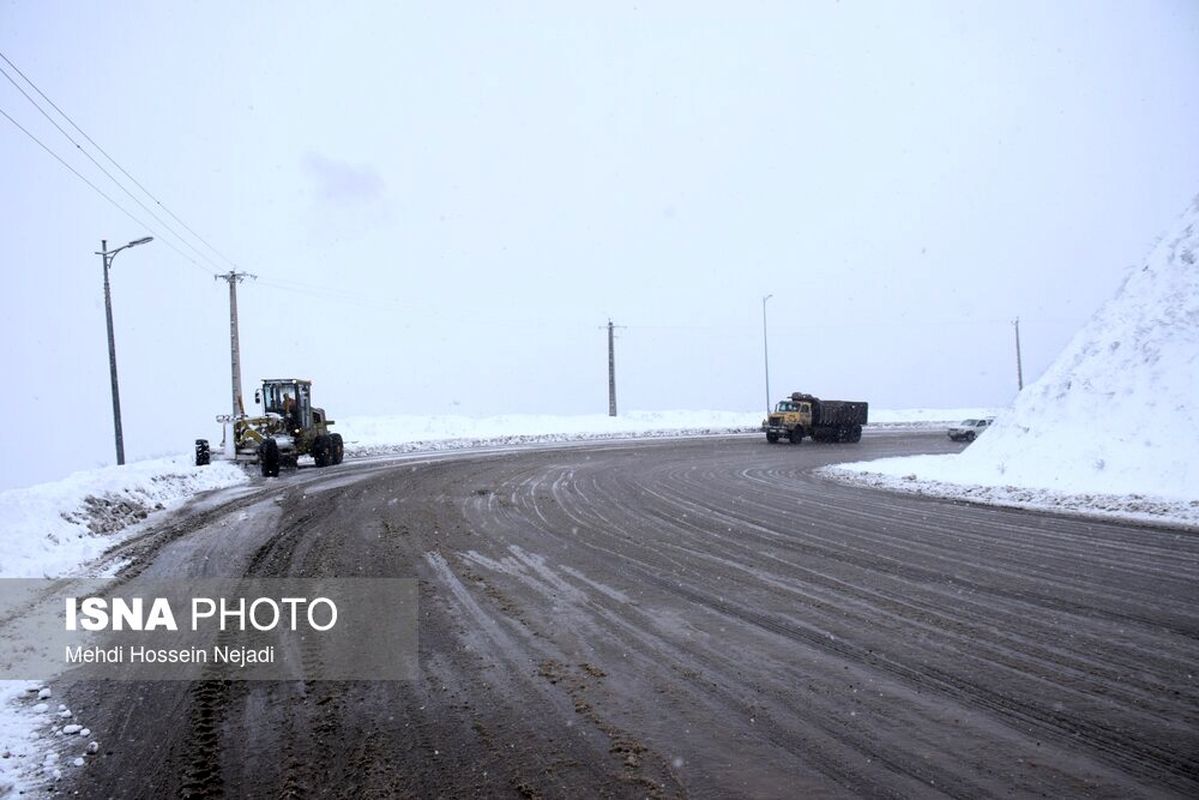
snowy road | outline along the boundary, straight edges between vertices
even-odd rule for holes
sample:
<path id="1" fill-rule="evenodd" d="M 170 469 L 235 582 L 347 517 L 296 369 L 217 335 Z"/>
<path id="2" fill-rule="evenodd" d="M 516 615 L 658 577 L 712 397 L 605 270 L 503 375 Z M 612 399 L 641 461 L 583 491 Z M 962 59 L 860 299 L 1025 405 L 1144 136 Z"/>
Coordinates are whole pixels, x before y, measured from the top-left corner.
<path id="1" fill-rule="evenodd" d="M 87 797 L 661 796 L 716 797 L 1193 797 L 1199 795 L 1199 535 L 892 495 L 818 480 L 808 470 L 834 461 L 961 449 L 942 436 L 907 432 L 868 436 L 860 445 L 768 445 L 758 436 L 594 445 L 310 470 L 242 492 L 227 505 L 202 509 L 122 548 L 150 575 L 388 576 L 421 578 L 421 680 L 403 683 L 172 683 L 63 686 L 71 707 L 86 715 L 107 750 L 66 788 Z"/>

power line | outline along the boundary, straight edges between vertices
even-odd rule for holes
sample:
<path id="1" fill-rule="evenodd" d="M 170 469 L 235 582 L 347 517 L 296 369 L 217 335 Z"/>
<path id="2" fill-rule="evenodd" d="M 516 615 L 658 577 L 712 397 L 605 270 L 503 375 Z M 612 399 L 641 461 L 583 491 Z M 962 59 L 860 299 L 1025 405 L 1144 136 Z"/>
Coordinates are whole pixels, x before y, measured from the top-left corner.
<path id="1" fill-rule="evenodd" d="M 0 113 L 22 132 L 37 144 L 63 166 L 116 208 L 140 226 L 157 235 L 152 226 L 148 225 L 134 215 L 63 159 L 49 147 L 1 108 Z M 207 275 L 212 274 L 167 239 L 160 240 L 191 264 Z"/>
<path id="2" fill-rule="evenodd" d="M 159 237 L 161 241 L 185 259 L 192 265 L 207 275 L 212 274 L 190 256 L 182 251 L 177 247 L 168 239 L 162 238 L 160 234 L 151 226 L 145 223 L 76 169 L 35 135 L 23 126 L 0 107 L 0 113 L 29 138 L 37 144 L 47 153 L 78 178 L 103 198 L 140 226 L 144 227 L 152 233 Z M 380 307 L 377 298 L 368 298 L 364 296 L 352 294 L 310 284 L 306 284 L 298 282 L 281 280 L 265 280 L 262 284 L 287 291 L 321 297 L 339 297 L 346 300 L 370 300 L 375 307 Z M 3 73 L 16 87 L 20 91 L 47 117 L 51 123 L 71 141 L 77 148 L 91 159 L 101 171 L 128 194 L 132 195 L 127 189 L 100 165 L 76 142 L 51 118 L 22 90 L 2 68 L 0 68 L 0 73 Z M 134 196 L 134 199 L 162 225 L 166 226 L 166 223 L 155 215 L 139 201 Z M 194 250 L 203 258 L 207 259 L 211 265 L 213 262 L 189 244 L 188 246 Z M 186 240 L 182 237 L 172 230 L 171 233 L 177 238 L 186 244 Z M 207 245 L 215 252 L 229 260 L 217 250 L 210 245 Z M 11 64 L 9 60 L 0 53 L 0 58 Z M 140 183 L 130 176 L 131 180 L 141 188 Z M 180 220 L 182 225 L 190 231 L 192 229 Z M 84 136 L 89 142 L 93 141 L 84 132 Z M 47 98 L 47 102 L 53 105 L 55 104 Z M 171 213 L 164 205 L 164 210 Z M 198 234 L 197 238 L 204 241 Z M 103 151 L 97 144 L 97 149 Z M 154 197 L 148 191 L 147 195 Z M 166 229 L 170 230 L 169 225 Z M 398 305 L 398 301 L 394 304 Z M 120 169 L 119 163 L 117 166 Z"/>
<path id="3" fill-rule="evenodd" d="M 68 170 L 92 189 L 98 194 L 140 226 L 150 228 L 142 221 L 118 203 L 110 196 L 79 172 L 33 134 L 25 128 L 0 107 L 0 114 L 10 121 L 16 127 Z"/>
<path id="4" fill-rule="evenodd" d="M 148 197 L 195 238 L 214 253 L 234 267 L 233 273 L 238 271 L 238 265 L 197 232 L 162 202 L 97 143 L 4 53 L 0 51 L 0 58 L 89 143 Z M 52 125 L 102 172 L 172 235 L 212 266 L 224 270 L 170 226 L 102 165 L 77 141 L 1 66 L 0 71 Z M 378 299 L 314 285 L 282 280 L 262 282 L 283 290 L 323 297 L 339 297 L 351 301 L 367 301 L 378 307 Z M 51 149 L 22 127 L 11 116 L 4 115 L 73 173 L 133 220 L 146 227 L 144 223 L 71 166 Z M 210 274 L 203 266 L 159 235 L 161 240 L 198 269 Z M 398 304 L 397 300 L 387 304 Z"/>
<path id="5" fill-rule="evenodd" d="M 193 250 L 196 254 L 212 263 L 210 259 L 202 253 L 193 245 L 180 235 L 148 207 L 77 142 L 17 83 L 1 66 L 0 71 L 52 125 L 107 177 L 174 237 Z"/>
<path id="6" fill-rule="evenodd" d="M 113 158 L 97 143 L 65 112 L 49 97 L 16 65 L 1 51 L 0 57 L 60 115 L 111 163 L 141 190 L 194 237 L 235 268 L 237 265 L 188 225 L 163 203 Z M 16 87 L 25 94 L 21 87 Z M 10 81 L 13 79 L 6 74 Z M 39 107 L 44 115 L 44 110 Z"/>

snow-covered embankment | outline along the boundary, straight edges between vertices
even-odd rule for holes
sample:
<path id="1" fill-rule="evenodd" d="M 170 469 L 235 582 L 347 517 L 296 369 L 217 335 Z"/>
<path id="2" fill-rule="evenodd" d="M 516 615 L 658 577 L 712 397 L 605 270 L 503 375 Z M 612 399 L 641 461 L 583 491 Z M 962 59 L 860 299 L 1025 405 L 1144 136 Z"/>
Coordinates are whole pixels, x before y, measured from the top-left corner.
<path id="1" fill-rule="evenodd" d="M 825 475 L 901 490 L 957 497 L 980 502 L 1066 510 L 1199 526 L 1199 201 L 1198 197 L 1142 264 L 1131 269 L 1118 293 L 1095 313 L 1044 375 L 1024 390 L 990 430 L 961 454 L 887 459 L 826 468 Z"/>

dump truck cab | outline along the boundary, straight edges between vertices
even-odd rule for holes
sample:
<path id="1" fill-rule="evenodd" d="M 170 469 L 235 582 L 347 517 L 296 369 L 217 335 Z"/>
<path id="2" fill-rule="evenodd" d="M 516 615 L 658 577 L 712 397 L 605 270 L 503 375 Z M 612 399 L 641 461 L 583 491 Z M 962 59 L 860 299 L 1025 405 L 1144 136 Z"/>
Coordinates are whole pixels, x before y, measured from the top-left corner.
<path id="1" fill-rule="evenodd" d="M 811 428 L 812 421 L 811 417 L 812 405 L 811 400 L 806 400 L 799 396 L 793 395 L 792 397 L 779 401 L 774 410 L 768 417 L 765 427 L 767 434 L 768 441 L 776 443 L 781 436 L 797 441 L 802 438 L 804 431 Z"/>

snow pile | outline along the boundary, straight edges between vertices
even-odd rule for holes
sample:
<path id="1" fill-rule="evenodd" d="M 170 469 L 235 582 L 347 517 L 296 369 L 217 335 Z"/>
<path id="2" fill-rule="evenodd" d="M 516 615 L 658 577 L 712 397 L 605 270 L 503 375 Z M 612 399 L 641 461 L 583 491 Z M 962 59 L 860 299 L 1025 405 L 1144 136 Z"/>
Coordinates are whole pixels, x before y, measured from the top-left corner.
<path id="1" fill-rule="evenodd" d="M 869 427 L 902 428 L 920 429 L 927 428 L 943 428 L 965 419 L 995 417 L 1000 413 L 1001 409 L 984 407 L 948 409 L 869 409 Z"/>
<path id="2" fill-rule="evenodd" d="M 65 705 L 53 701 L 51 687 L 35 681 L 0 681 L 0 797 L 29 793 L 34 782 L 49 785 L 61 779 L 66 769 L 81 767 L 99 752 L 100 744 L 92 738 L 92 731 L 83 725 Z"/>
<path id="3" fill-rule="evenodd" d="M 643 438 L 757 431 L 764 415 L 760 412 L 681 411 L 631 412 L 617 417 L 602 415 L 556 416 L 538 415 L 505 415 L 481 418 L 450 415 L 440 416 L 389 416 L 351 417 L 337 420 L 335 427 L 345 440 L 347 457 L 427 450 L 454 449 L 486 445 L 622 438 Z"/>
<path id="4" fill-rule="evenodd" d="M 100 744 L 66 705 L 54 702 L 51 688 L 37 681 L 0 680 L 0 798 L 30 793 L 35 782 L 47 787 L 61 779 L 67 769 L 80 768 L 100 751 Z"/>
<path id="5" fill-rule="evenodd" d="M 202 468 L 192 467 L 190 454 L 74 473 L 60 481 L 0 492 L 0 552 L 5 553 L 0 568 L 0 577 L 57 577 L 100 555 L 151 513 L 177 503 L 201 491 L 244 483 L 250 478 L 242 469 L 228 464 L 215 464 Z"/>
<path id="6" fill-rule="evenodd" d="M 911 457 L 845 465 L 828 472 L 843 475 L 847 471 L 875 473 L 874 482 L 913 487 L 922 480 L 963 485 L 991 488 L 991 500 L 1028 489 L 1047 490 L 1053 499 L 1082 494 L 1090 500 L 1076 505 L 1112 504 L 1115 498 L 1131 498 L 1133 505 L 1163 504 L 1199 514 L 1199 214 L 1199 196 L 1175 226 L 1155 247 L 1142 265 L 1131 269 L 1117 295 L 1098 310 L 1039 381 L 1025 390 L 987 433 L 960 455 Z"/>

